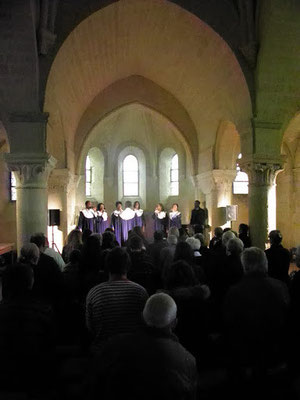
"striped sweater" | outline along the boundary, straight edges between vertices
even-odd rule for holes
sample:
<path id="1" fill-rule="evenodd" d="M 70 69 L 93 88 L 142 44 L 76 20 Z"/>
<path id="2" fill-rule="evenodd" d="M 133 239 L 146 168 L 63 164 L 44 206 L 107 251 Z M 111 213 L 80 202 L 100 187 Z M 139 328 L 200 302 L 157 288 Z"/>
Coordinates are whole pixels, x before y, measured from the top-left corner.
<path id="1" fill-rule="evenodd" d="M 128 280 L 119 280 L 115 281 L 109 281 L 98 285 L 91 289 L 87 296 L 86 303 L 86 322 L 88 328 L 94 336 L 94 345 L 96 346 L 105 340 L 117 334 L 124 333 L 131 333 L 138 329 L 142 324 L 141 314 L 148 297 L 146 290 L 138 284 Z"/>

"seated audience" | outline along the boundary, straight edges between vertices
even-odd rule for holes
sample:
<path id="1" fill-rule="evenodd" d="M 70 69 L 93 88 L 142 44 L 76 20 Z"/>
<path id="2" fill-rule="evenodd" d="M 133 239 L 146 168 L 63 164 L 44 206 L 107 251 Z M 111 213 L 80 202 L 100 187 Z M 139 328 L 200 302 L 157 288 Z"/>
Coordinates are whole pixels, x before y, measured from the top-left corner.
<path id="1" fill-rule="evenodd" d="M 103 237 L 99 234 L 91 234 L 87 239 L 83 246 L 82 251 L 82 256 L 80 266 L 81 295 L 84 299 L 91 288 L 101 282 L 100 269 L 103 269 L 102 260 L 101 240 L 98 236 Z"/>
<path id="2" fill-rule="evenodd" d="M 109 281 L 96 286 L 90 290 L 87 296 L 86 303 L 86 324 L 93 338 L 93 342 L 94 346 L 99 348 L 104 341 L 117 334 L 133 332 L 141 327 L 141 313 L 148 297 L 146 290 L 138 284 L 128 280 L 127 273 L 130 266 L 130 257 L 124 249 L 118 247 L 111 250 L 108 254 L 106 260 L 107 268 L 109 272 Z"/>
<path id="3" fill-rule="evenodd" d="M 134 234 L 132 234 L 128 241 L 128 251 L 130 258 L 131 264 L 130 268 L 128 272 L 128 278 L 132 281 L 137 283 L 144 287 L 147 290 L 148 294 L 152 294 L 156 291 L 158 283 L 153 264 L 152 264 L 150 256 L 148 256 L 141 237 Z"/>
<path id="4" fill-rule="evenodd" d="M 282 351 L 285 346 L 285 335 L 286 321 L 289 302 L 289 295 L 286 285 L 282 282 L 276 279 L 268 277 L 268 263 L 265 253 L 260 249 L 252 247 L 242 253 L 241 259 L 245 274 L 244 278 L 236 285 L 231 287 L 228 292 L 225 299 L 223 309 L 223 314 L 226 330 L 228 342 L 230 346 L 230 355 L 233 365 L 237 368 L 248 366 L 252 367 L 255 374 L 265 374 L 266 368 L 281 359 Z"/>
<path id="5" fill-rule="evenodd" d="M 173 235 L 177 237 L 177 239 L 178 239 L 180 235 L 179 230 L 176 226 L 171 226 L 173 227 L 170 227 L 168 232 L 168 236 Z"/>
<path id="6" fill-rule="evenodd" d="M 207 321 L 207 308 L 205 302 L 210 296 L 209 286 L 198 284 L 193 268 L 184 261 L 176 261 L 170 268 L 166 277 L 165 286 L 165 292 L 171 296 L 177 304 L 178 312 L 178 323 L 176 327 L 175 332 L 178 336 L 181 344 L 190 351 L 193 355 L 197 357 L 201 351 L 203 356 L 203 347 L 204 341 L 207 341 L 208 330 Z"/>
<path id="7" fill-rule="evenodd" d="M 26 393 L 29 398 L 43 398 L 34 396 L 48 393 L 53 383 L 54 373 L 53 355 L 54 345 L 54 336 L 53 315 L 50 307 L 36 301 L 31 294 L 34 281 L 33 265 L 36 265 L 38 250 L 31 244 L 22 248 L 21 252 L 27 259 L 31 259 L 31 265 L 21 263 L 8 266 L 3 276 L 3 284 L 5 288 L 5 296 L 0 305 L 0 351 L 1 355 L 0 372 L 0 379 L 1 395 L 3 390 Z M 31 251 L 33 256 L 28 257 Z"/>
<path id="8" fill-rule="evenodd" d="M 71 260 L 69 260 L 70 255 L 73 250 L 81 250 L 82 248 L 82 232 L 78 229 L 73 229 L 69 234 L 67 238 L 67 244 L 63 247 L 62 256 L 66 264 L 67 263 Z"/>
<path id="9" fill-rule="evenodd" d="M 196 399 L 197 383 L 197 372 L 195 359 L 178 341 L 177 337 L 172 332 L 176 324 L 176 316 L 177 308 L 173 299 L 166 294 L 161 293 L 150 296 L 143 310 L 143 317 L 145 326 L 141 331 L 130 334 L 116 336 L 107 342 L 103 350 L 96 359 L 91 371 L 90 388 L 91 399 L 98 399 L 101 392 L 101 399 L 119 400 L 123 398 L 151 400 L 155 399 L 174 400 Z"/>
<path id="10" fill-rule="evenodd" d="M 211 240 L 209 245 L 209 249 L 212 250 L 218 247 L 221 247 L 222 245 L 222 239 L 223 229 L 220 227 L 216 227 L 214 230 L 214 236 Z"/>
<path id="11" fill-rule="evenodd" d="M 34 281 L 33 292 L 36 297 L 41 300 L 53 305 L 58 304 L 63 288 L 63 277 L 62 272 L 57 264 L 52 257 L 49 256 L 44 253 L 46 244 L 46 238 L 43 233 L 37 233 L 31 236 L 30 242 L 36 244 L 39 249 L 40 255 L 37 265 L 33 265 L 34 275 Z"/>
<path id="12" fill-rule="evenodd" d="M 149 254 L 152 260 L 152 262 L 154 266 L 157 270 L 160 268 L 160 255 L 161 251 L 164 247 L 168 246 L 168 244 L 164 237 L 164 233 L 161 231 L 155 231 L 154 234 L 154 241 L 153 243 L 149 245 Z"/>
<path id="13" fill-rule="evenodd" d="M 186 242 L 179 242 L 176 247 L 176 248 L 174 256 L 174 262 L 177 261 L 182 260 L 187 262 L 193 269 L 195 273 L 197 280 L 201 283 L 205 283 L 206 279 L 205 274 L 203 268 L 199 265 L 197 265 L 195 261 L 194 252 L 191 246 Z"/>
<path id="14" fill-rule="evenodd" d="M 274 230 L 269 233 L 269 236 L 271 247 L 265 251 L 268 261 L 268 272 L 269 276 L 280 280 L 284 282 L 288 283 L 289 279 L 289 275 L 288 275 L 290 263 L 290 254 L 288 250 L 283 247 L 281 243 L 282 241 L 282 236 L 280 230 Z"/>
<path id="15" fill-rule="evenodd" d="M 188 243 L 191 247 L 194 253 L 194 258 L 197 264 L 197 260 L 200 256 L 201 257 L 200 251 L 200 247 L 201 245 L 200 240 L 194 237 L 190 237 L 186 239 L 186 243 Z"/>
<path id="16" fill-rule="evenodd" d="M 248 248 L 251 247 L 251 240 L 249 236 L 249 226 L 246 224 L 243 223 L 239 225 L 239 236 L 237 237 L 243 241 L 244 247 L 244 248 Z"/>
<path id="17" fill-rule="evenodd" d="M 162 249 L 160 255 L 160 271 L 163 273 L 164 270 L 168 269 L 173 261 L 174 256 L 178 239 L 179 238 L 175 235 L 171 235 L 169 234 L 167 238 L 167 242 L 168 246 Z"/>
<path id="18" fill-rule="evenodd" d="M 65 267 L 65 263 L 62 257 L 59 252 L 54 249 L 49 247 L 49 242 L 46 236 L 45 248 L 44 253 L 45 254 L 51 257 L 52 257 L 59 267 L 62 272 L 64 268 Z"/>

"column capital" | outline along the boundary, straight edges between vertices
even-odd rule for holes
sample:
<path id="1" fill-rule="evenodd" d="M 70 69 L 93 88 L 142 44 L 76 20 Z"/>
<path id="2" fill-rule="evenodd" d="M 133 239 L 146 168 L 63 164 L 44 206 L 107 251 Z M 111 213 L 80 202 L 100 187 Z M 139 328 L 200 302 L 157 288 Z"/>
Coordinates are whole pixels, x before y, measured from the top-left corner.
<path id="1" fill-rule="evenodd" d="M 249 185 L 262 186 L 272 186 L 278 173 L 282 171 L 283 167 L 282 166 L 283 163 L 282 160 L 263 160 L 258 159 L 249 161 L 243 160 L 240 164 L 241 170 L 248 174 L 249 181 Z"/>
<path id="2" fill-rule="evenodd" d="M 47 153 L 7 153 L 5 155 L 5 159 L 8 169 L 17 173 L 17 187 L 28 188 L 47 188 L 47 181 L 50 173 L 54 167 L 56 163 L 56 159 Z"/>
<path id="3" fill-rule="evenodd" d="M 213 169 L 215 170 L 208 171 L 194 176 L 195 186 L 199 188 L 205 194 L 209 194 L 213 190 L 221 190 L 231 185 L 236 176 L 237 170 L 229 170 Z"/>
<path id="4" fill-rule="evenodd" d="M 65 168 L 61 169 L 53 169 L 50 175 L 48 183 L 48 188 L 49 190 L 58 191 L 62 191 L 66 193 L 69 193 L 72 188 L 73 187 L 78 184 L 78 179 L 79 181 L 80 177 L 70 172 L 68 168 Z"/>

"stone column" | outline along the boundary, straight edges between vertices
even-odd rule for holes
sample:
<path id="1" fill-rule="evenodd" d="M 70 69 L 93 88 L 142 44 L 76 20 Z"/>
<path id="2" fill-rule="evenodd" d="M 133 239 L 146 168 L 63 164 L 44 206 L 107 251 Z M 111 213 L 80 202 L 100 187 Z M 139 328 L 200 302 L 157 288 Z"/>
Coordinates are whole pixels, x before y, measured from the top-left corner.
<path id="1" fill-rule="evenodd" d="M 226 205 L 231 205 L 232 195 L 232 183 L 236 175 L 236 170 L 222 170 L 216 169 L 197 175 L 196 178 L 196 184 L 205 195 L 206 199 L 206 204 L 208 211 L 209 223 L 213 229 L 218 226 L 222 226 L 226 225 Z"/>
<path id="2" fill-rule="evenodd" d="M 75 197 L 76 187 L 78 180 L 78 176 L 74 175 L 66 168 L 64 169 L 54 169 L 49 177 L 48 190 L 48 205 L 49 209 L 60 209 L 61 212 L 60 217 L 60 224 L 59 228 L 60 233 L 60 237 L 55 239 L 59 248 L 62 248 L 64 240 L 70 231 L 76 225 L 75 218 Z"/>
<path id="3" fill-rule="evenodd" d="M 292 224 L 293 228 L 293 241 L 294 245 L 299 245 L 300 241 L 300 200 L 299 202 L 300 196 L 300 167 L 298 167 L 293 169 L 294 187 L 294 214 L 293 221 L 289 222 Z"/>
<path id="4" fill-rule="evenodd" d="M 23 244 L 29 241 L 30 237 L 33 233 L 40 232 L 47 234 L 47 206 L 48 200 L 47 185 L 48 177 L 56 162 L 54 158 L 47 153 L 34 154 L 24 153 L 10 153 L 5 155 L 5 159 L 9 170 L 15 172 L 17 183 L 17 198 L 16 207 L 17 229 L 17 246 L 19 250 Z"/>
<path id="5" fill-rule="evenodd" d="M 254 161 L 241 165 L 242 169 L 248 174 L 249 182 L 249 193 L 248 197 L 249 211 L 249 222 L 252 245 L 264 249 L 268 236 L 269 231 L 276 228 L 276 203 L 275 180 L 277 174 L 281 169 L 281 164 L 273 162 L 252 162 Z"/>

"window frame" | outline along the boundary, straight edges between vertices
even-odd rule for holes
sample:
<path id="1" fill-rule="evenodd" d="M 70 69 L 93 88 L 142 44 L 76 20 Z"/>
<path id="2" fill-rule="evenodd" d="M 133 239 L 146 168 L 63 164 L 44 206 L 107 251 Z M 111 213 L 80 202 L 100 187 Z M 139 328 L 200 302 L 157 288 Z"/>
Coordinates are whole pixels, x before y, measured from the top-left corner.
<path id="1" fill-rule="evenodd" d="M 9 171 L 9 190 L 10 202 L 16 202 L 17 198 L 17 195 L 16 190 L 17 184 L 15 176 L 13 171 Z M 13 188 L 15 191 L 15 198 L 13 198 Z M 14 180 L 14 185 L 13 183 Z"/>
<path id="2" fill-rule="evenodd" d="M 232 184 L 232 194 L 237 195 L 248 195 L 249 193 L 249 179 L 247 174 L 241 170 L 238 160 L 242 158 L 242 154 L 241 153 L 238 155 L 238 159 L 236 165 L 236 169 L 237 173 L 235 178 Z M 235 187 L 236 185 L 234 184 L 240 184 L 238 183 L 246 184 L 247 182 L 247 192 L 236 191 Z M 247 175 L 247 180 L 244 180 L 238 179 L 239 172 Z"/>
<path id="3" fill-rule="evenodd" d="M 85 193 L 86 197 L 91 197 L 92 195 L 91 191 L 92 181 L 93 176 L 92 169 L 93 169 L 91 164 L 90 157 L 91 156 L 87 155 L 85 165 Z M 89 158 L 89 168 L 87 168 L 87 161 Z M 87 179 L 89 176 L 89 180 Z M 88 189 L 89 186 L 89 191 Z"/>

